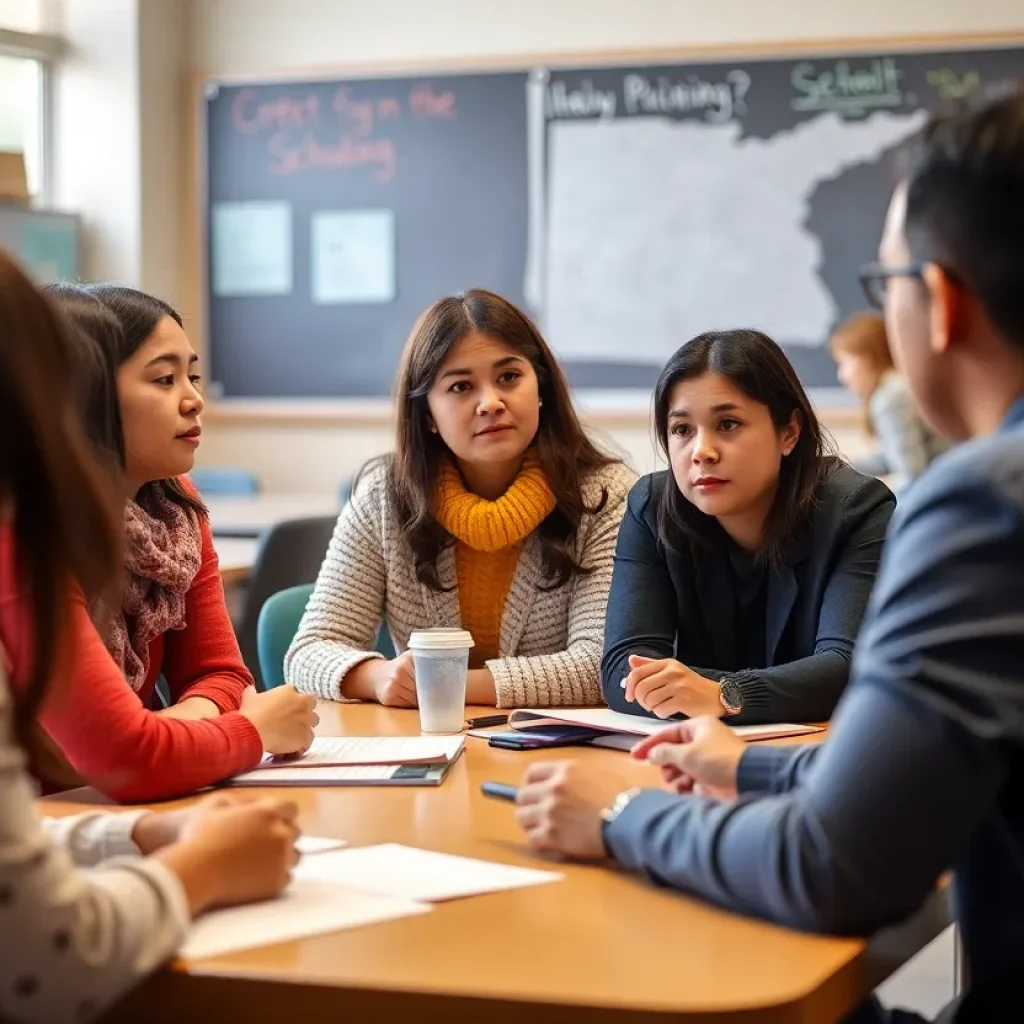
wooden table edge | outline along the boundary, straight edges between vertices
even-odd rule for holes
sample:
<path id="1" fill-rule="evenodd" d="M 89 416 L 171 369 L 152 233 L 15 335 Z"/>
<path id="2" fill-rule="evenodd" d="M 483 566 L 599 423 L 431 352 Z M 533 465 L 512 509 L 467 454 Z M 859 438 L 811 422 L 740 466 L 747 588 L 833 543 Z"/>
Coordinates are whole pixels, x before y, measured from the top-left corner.
<path id="1" fill-rule="evenodd" d="M 179 1024 L 184 1013 L 192 1024 L 208 1020 L 223 1024 L 225 1016 L 245 1015 L 246 1024 L 276 1024 L 287 1015 L 303 1014 L 305 1024 L 322 1019 L 336 1020 L 339 1013 L 415 1014 L 417 1022 L 436 1020 L 451 1024 L 522 1022 L 527 1013 L 531 1024 L 627 1024 L 673 1020 L 693 1024 L 815 1024 L 840 1020 L 896 969 L 918 952 L 949 923 L 944 896 L 937 913 L 934 900 L 907 922 L 868 941 L 850 939 L 861 945 L 835 972 L 807 980 L 807 988 L 778 994 L 780 1001 L 728 1007 L 674 1006 L 640 1001 L 572 1003 L 536 991 L 521 999 L 508 992 L 493 996 L 471 991 L 435 991 L 421 984 L 417 987 L 371 982 L 364 986 L 352 978 L 339 978 L 337 982 L 304 973 L 300 965 L 285 974 L 254 975 L 233 965 L 175 960 L 149 978 L 102 1019 L 112 1022 L 143 1020 Z M 65 804 L 59 795 L 42 802 L 69 810 L 79 801 L 72 796 Z M 797 743 L 823 739 L 820 733 L 797 739 Z"/>

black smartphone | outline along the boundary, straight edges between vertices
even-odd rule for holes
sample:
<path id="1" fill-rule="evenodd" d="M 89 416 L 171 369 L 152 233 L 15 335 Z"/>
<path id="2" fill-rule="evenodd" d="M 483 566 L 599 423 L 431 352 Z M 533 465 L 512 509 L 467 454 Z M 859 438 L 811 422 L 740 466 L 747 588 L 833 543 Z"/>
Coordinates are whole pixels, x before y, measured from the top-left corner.
<path id="1" fill-rule="evenodd" d="M 579 745 L 589 743 L 596 734 L 594 730 L 586 727 L 557 725 L 538 727 L 531 730 L 497 733 L 489 736 L 488 742 L 491 747 L 515 750 L 530 750 Z"/>

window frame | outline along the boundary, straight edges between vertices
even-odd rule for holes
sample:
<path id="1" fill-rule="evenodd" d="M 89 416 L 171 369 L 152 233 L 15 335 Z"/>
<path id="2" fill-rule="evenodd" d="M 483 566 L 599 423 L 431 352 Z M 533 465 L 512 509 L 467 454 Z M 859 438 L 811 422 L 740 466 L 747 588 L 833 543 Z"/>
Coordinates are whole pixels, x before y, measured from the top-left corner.
<path id="1" fill-rule="evenodd" d="M 39 147 L 40 173 L 38 194 L 33 197 L 31 205 L 37 208 L 48 208 L 52 207 L 54 177 L 53 172 L 54 132 L 54 65 L 66 52 L 66 44 L 62 37 L 45 33 L 29 33 L 0 27 L 0 55 L 21 58 L 35 59 L 39 64 L 39 112 L 42 124 L 39 136 Z"/>

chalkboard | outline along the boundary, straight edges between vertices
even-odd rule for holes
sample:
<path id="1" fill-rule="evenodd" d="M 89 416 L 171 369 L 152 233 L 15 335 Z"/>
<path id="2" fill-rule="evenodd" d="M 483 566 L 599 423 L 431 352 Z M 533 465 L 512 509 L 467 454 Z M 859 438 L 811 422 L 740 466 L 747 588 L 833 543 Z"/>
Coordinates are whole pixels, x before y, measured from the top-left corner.
<path id="1" fill-rule="evenodd" d="M 400 351 L 418 315 L 439 296 L 474 286 L 488 287 L 522 304 L 527 234 L 525 73 L 209 87 L 207 95 L 210 379 L 228 396 L 348 396 L 388 394 Z M 366 239 L 376 249 L 391 242 L 393 301 L 387 291 L 388 265 L 361 284 L 370 301 L 330 280 L 332 265 L 320 272 L 329 280 L 317 282 L 317 260 L 345 269 L 346 253 L 331 250 L 332 232 L 341 247 L 347 238 Z M 364 213 L 362 221 L 344 216 L 348 212 Z"/>
<path id="2" fill-rule="evenodd" d="M 387 395 L 402 345 L 418 314 L 438 296 L 472 286 L 492 287 L 535 315 L 579 389 L 649 389 L 661 365 L 678 345 L 702 330 L 743 326 L 761 327 L 783 344 L 806 384 L 818 387 L 836 382 L 826 340 L 838 320 L 863 306 L 856 271 L 873 257 L 896 171 L 893 155 L 939 103 L 1004 84 L 1024 75 L 1024 50 L 999 49 L 831 54 L 781 59 L 632 66 L 523 68 L 522 72 L 282 84 L 211 86 L 208 98 L 209 319 L 212 378 L 228 397 Z"/>

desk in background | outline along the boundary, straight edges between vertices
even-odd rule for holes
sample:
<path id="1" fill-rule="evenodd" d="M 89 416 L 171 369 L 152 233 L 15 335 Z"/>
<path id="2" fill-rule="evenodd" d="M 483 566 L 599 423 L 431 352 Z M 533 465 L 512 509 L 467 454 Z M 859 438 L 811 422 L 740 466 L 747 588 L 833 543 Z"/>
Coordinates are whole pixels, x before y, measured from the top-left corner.
<path id="1" fill-rule="evenodd" d="M 839 1021 L 882 980 L 930 941 L 948 921 L 941 895 L 913 920 L 871 941 L 808 936 L 728 913 L 609 868 L 564 864 L 565 880 L 539 889 L 529 888 L 439 904 L 431 914 L 243 952 L 192 964 L 176 963 L 141 985 L 106 1018 L 110 1023 L 146 1020 L 151 1024 L 235 1020 L 258 1024 L 300 1021 L 386 1019 L 453 1024 L 522 1024 L 638 1024 L 643 1021 L 816 1024 Z M 658 772 L 617 752 L 587 749 L 525 753 L 492 749 L 481 739 L 467 738 L 467 751 L 440 788 L 313 788 L 286 791 L 300 804 L 302 827 L 310 834 L 341 837 L 359 846 L 387 841 L 519 865 L 539 865 L 526 851 L 510 805 L 485 799 L 478 789 L 484 780 L 518 783 L 530 760 L 567 756 L 622 773 L 625 784 L 658 785 Z M 320 703 L 321 735 L 398 735 L 419 733 L 418 714 L 379 706 Z M 81 812 L 90 795 L 81 790 L 74 801 L 43 800 L 40 809 L 49 814 Z"/>
<path id="2" fill-rule="evenodd" d="M 215 536 L 214 545 L 218 556 L 221 579 L 225 587 L 245 582 L 249 577 L 256 562 L 259 546 L 259 539 L 247 538 Z"/>
<path id="3" fill-rule="evenodd" d="M 212 531 L 216 537 L 255 538 L 278 523 L 290 519 L 337 515 L 340 510 L 337 498 L 331 495 L 315 494 L 308 495 L 288 494 L 261 494 L 252 496 L 220 497 L 205 499 Z"/>

